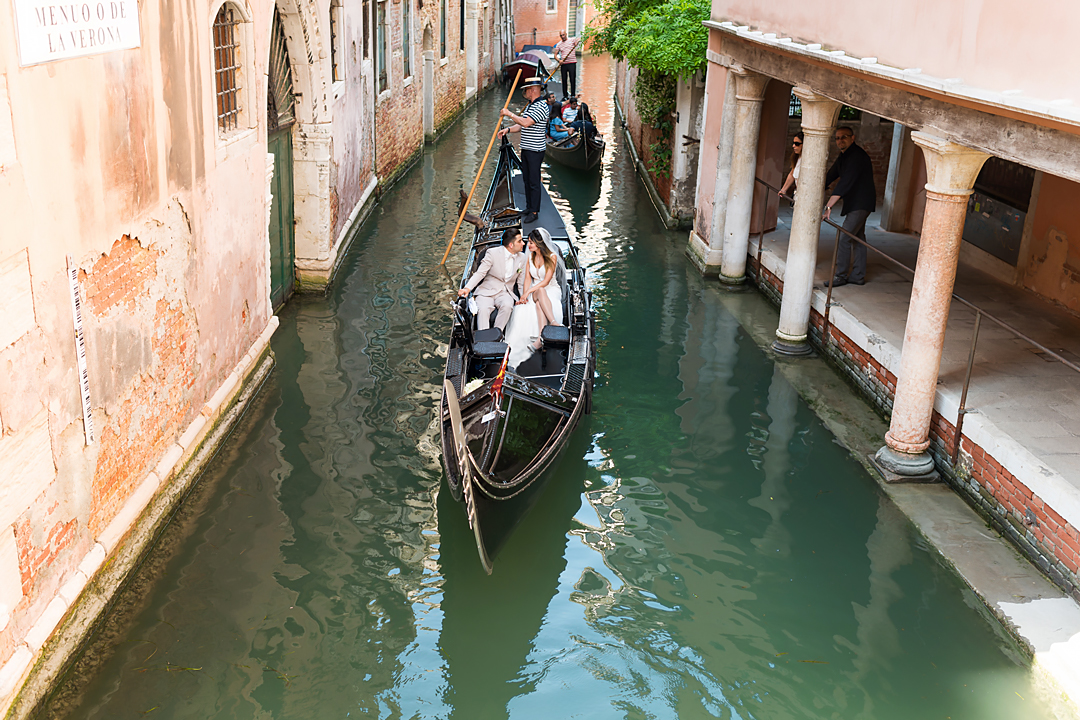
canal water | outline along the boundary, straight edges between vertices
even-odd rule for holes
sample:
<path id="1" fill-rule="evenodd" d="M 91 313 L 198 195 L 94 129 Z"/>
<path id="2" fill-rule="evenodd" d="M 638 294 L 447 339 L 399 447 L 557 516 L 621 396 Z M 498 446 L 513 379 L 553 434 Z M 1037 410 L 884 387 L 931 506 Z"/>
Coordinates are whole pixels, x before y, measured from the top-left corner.
<path id="1" fill-rule="evenodd" d="M 598 300 L 599 358 L 593 415 L 582 423 L 541 500 L 485 576 L 462 512 L 443 485 L 433 413 L 439 395 L 453 281 L 437 267 L 454 217 L 458 187 L 472 180 L 502 99 L 490 96 L 469 112 L 383 200 L 357 237 L 328 297 L 299 297 L 284 309 L 273 347 L 278 364 L 253 405 L 170 526 L 48 712 L 52 716 L 107 719 L 566 718 L 826 718 L 1015 720 L 1046 717 L 1021 654 L 816 417 L 724 306 L 716 284 L 701 280 L 682 254 L 687 233 L 664 231 L 632 166 L 609 101 L 614 71 L 607 59 L 586 58 L 584 91 L 610 143 L 603 173 L 584 177 L 555 166 L 546 171 L 552 192 L 576 229 Z M 466 248 L 459 244 L 448 262 L 453 277 L 462 271 Z"/>

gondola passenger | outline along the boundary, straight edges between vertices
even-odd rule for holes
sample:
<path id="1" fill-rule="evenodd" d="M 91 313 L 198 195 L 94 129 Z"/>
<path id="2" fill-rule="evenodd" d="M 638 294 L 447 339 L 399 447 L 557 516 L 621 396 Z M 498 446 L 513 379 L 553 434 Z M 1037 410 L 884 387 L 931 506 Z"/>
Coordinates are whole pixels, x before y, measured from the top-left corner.
<path id="1" fill-rule="evenodd" d="M 552 107 L 549 122 L 549 135 L 553 140 L 560 141 L 569 137 L 570 133 L 567 127 L 560 116 L 557 108 Z"/>

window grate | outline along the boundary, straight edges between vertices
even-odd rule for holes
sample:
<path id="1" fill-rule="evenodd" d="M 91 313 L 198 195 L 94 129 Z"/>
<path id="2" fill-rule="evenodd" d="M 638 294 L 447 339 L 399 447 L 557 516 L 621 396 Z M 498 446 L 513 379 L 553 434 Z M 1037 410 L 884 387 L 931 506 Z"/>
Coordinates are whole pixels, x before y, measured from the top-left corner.
<path id="1" fill-rule="evenodd" d="M 411 77 L 411 16 L 411 0 L 402 0 L 402 32 L 403 78 Z"/>
<path id="2" fill-rule="evenodd" d="M 801 102 L 799 98 L 793 94 L 791 94 L 789 102 L 789 117 L 794 118 L 801 117 L 802 113 Z"/>
<path id="3" fill-rule="evenodd" d="M 213 49 L 214 55 L 218 127 L 223 132 L 228 132 L 236 129 L 239 125 L 239 90 L 240 50 L 238 25 L 240 24 L 231 8 L 223 6 L 219 12 L 213 25 Z"/>
<path id="4" fill-rule="evenodd" d="M 339 49 L 341 42 L 341 29 L 340 25 L 341 21 L 342 7 L 340 0 L 335 0 L 331 4 L 329 17 L 331 66 L 332 81 L 337 82 L 343 80 L 344 76 Z"/>

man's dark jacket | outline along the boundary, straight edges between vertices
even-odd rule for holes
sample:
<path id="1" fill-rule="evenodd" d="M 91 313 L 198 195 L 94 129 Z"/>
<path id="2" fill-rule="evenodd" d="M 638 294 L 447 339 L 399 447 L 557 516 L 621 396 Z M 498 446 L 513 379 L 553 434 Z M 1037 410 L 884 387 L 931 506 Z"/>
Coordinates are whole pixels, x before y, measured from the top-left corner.
<path id="1" fill-rule="evenodd" d="M 871 160 L 865 150 L 853 142 L 846 151 L 841 153 L 828 171 L 826 178 L 826 187 L 839 178 L 839 182 L 829 195 L 840 196 L 843 201 L 841 217 L 855 210 L 876 211 L 876 191 Z"/>

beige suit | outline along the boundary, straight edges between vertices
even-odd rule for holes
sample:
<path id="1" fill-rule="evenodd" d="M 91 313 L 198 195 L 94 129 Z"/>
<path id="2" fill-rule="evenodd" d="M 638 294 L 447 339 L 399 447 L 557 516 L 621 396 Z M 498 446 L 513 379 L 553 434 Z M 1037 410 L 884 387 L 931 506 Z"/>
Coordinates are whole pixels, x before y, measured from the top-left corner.
<path id="1" fill-rule="evenodd" d="M 490 316 L 493 308 L 498 308 L 495 326 L 504 330 L 510 317 L 517 299 L 512 292 L 516 284 L 519 297 L 523 290 L 524 281 L 525 253 L 511 254 L 504 245 L 487 250 L 477 270 L 466 283 L 465 288 L 474 294 L 478 310 L 477 329 L 482 330 L 490 327 Z"/>

